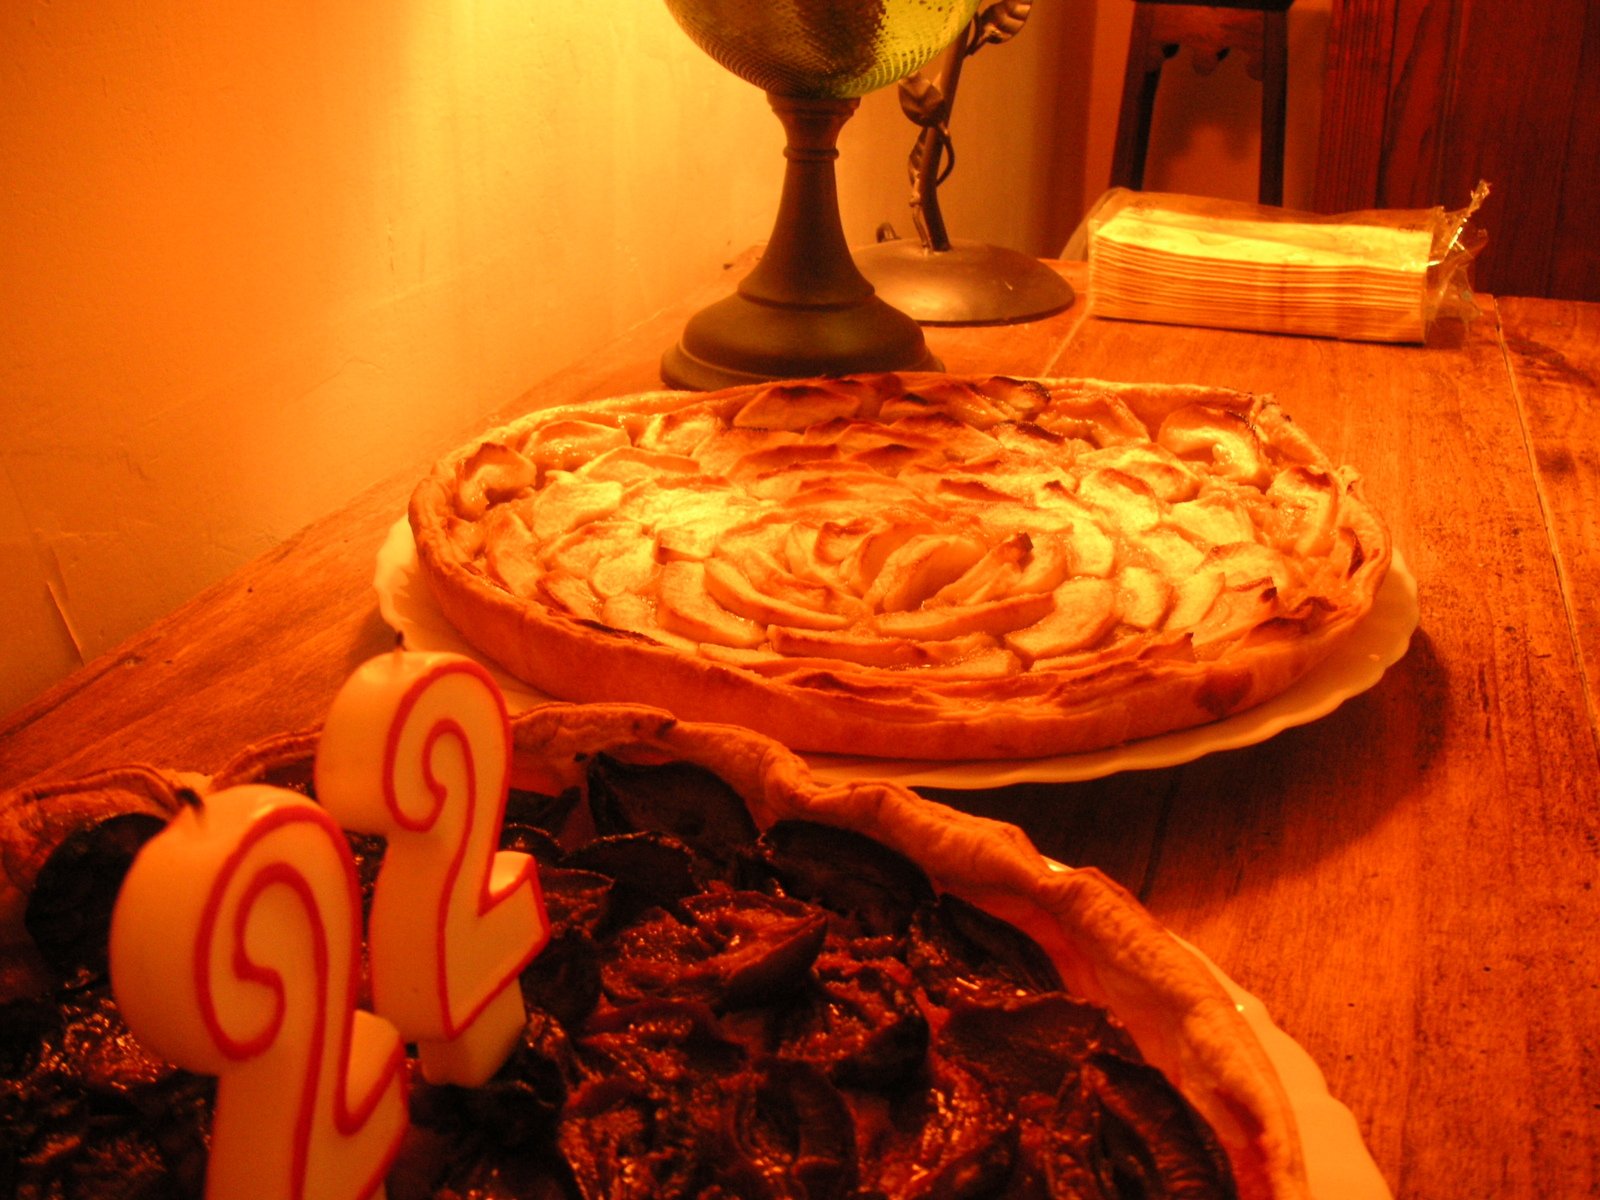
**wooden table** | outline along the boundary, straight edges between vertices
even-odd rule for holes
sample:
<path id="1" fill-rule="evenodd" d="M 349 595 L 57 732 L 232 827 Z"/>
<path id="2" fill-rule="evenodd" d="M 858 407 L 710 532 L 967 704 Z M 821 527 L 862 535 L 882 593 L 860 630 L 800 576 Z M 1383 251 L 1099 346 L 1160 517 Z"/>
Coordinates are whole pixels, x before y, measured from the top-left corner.
<path id="1" fill-rule="evenodd" d="M 1324 719 L 1251 748 L 1088 784 L 1020 787 L 951 797 L 968 808 L 1021 823 L 1051 856 L 1104 869 L 1256 996 L 1324 1069 L 1332 1093 L 1352 1108 L 1375 1159 L 1398 1197 L 1574 1198 L 1600 1193 L 1600 568 L 1600 306 L 1532 300 L 1484 300 L 1481 320 L 1442 327 L 1429 347 L 1402 347 L 1103 322 L 1073 310 L 1027 326 L 929 331 L 949 369 L 1218 384 L 1274 392 L 1332 458 L 1357 466 L 1419 581 L 1421 623 L 1407 656 L 1373 689 Z M 137 759 L 206 771 L 248 740 L 316 724 L 350 668 L 393 642 L 373 605 L 373 557 L 426 463 L 417 462 L 310 527 L 11 716 L 0 731 L 0 787 Z M 543 382 L 509 408 L 655 387 L 655 361 L 690 311 L 732 284 L 732 274 L 622 339 L 607 353 Z"/>

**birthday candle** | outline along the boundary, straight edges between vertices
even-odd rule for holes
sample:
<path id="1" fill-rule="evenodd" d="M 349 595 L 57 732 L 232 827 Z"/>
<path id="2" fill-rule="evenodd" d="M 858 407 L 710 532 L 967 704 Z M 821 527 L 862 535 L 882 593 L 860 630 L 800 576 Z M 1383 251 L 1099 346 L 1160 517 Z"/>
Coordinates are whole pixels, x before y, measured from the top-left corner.
<path id="1" fill-rule="evenodd" d="M 401 1039 L 391 1023 L 355 1007 L 359 976 L 360 904 L 354 866 L 344 836 L 326 812 L 294 793 L 260 784 L 230 788 L 184 808 L 137 856 L 118 895 L 110 935 L 112 987 L 131 1032 L 154 1051 L 180 1066 L 218 1078 L 206 1191 L 211 1200 L 350 1200 L 383 1195 L 383 1182 L 407 1128 L 407 1065 Z"/>
<path id="2" fill-rule="evenodd" d="M 509 779 L 510 729 L 503 698 L 487 671 L 471 660 L 455 655 L 395 650 L 359 666 L 334 700 L 322 733 L 314 772 L 318 798 L 347 828 L 384 835 L 389 841 L 373 898 L 368 934 L 374 1008 L 417 1044 L 423 1074 L 432 1081 L 477 1086 L 488 1079 L 513 1049 L 527 1021 L 517 977 L 548 940 L 549 929 L 535 863 L 529 855 L 497 850 Z"/>

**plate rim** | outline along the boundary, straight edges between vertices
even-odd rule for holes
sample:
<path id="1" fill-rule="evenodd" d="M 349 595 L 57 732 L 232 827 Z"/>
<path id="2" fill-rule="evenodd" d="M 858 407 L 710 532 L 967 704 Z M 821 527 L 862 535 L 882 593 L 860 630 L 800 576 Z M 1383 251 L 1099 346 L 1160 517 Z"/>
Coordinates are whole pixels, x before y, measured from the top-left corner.
<path id="1" fill-rule="evenodd" d="M 1040 758 L 951 761 L 882 759 L 797 752 L 818 779 L 825 782 L 888 781 L 910 787 L 979 790 L 1018 785 L 1086 782 L 1122 773 L 1179 766 L 1214 753 L 1260 744 L 1284 731 L 1320 720 L 1348 700 L 1372 688 L 1405 656 L 1421 619 L 1416 578 L 1399 548 L 1393 548 L 1388 571 L 1369 611 L 1327 657 L 1278 696 L 1222 720 L 1094 751 Z M 449 624 L 420 576 L 409 520 L 404 515 L 392 524 L 377 554 L 373 579 L 381 617 L 414 649 L 449 650 L 475 659 L 490 669 L 513 711 L 557 700 L 510 675 L 462 639 Z M 408 610 L 401 600 L 409 597 L 420 611 Z"/>

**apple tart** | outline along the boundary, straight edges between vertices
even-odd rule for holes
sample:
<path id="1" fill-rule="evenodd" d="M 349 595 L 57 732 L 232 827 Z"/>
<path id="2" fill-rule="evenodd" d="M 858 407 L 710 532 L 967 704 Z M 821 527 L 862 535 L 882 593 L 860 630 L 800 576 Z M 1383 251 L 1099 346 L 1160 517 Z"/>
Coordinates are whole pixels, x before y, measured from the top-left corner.
<path id="1" fill-rule="evenodd" d="M 925 760 L 1029 758 L 1094 750 L 1223 718 L 1277 695 L 1325 657 L 1368 611 L 1391 562 L 1390 537 L 1350 469 L 1333 465 L 1271 397 L 1216 388 L 909 373 L 747 386 L 714 393 L 656 392 L 539 409 L 447 456 L 415 490 L 409 512 L 421 570 L 448 621 L 479 651 L 549 696 L 578 701 L 647 701 L 689 719 L 742 723 L 802 750 Z"/>

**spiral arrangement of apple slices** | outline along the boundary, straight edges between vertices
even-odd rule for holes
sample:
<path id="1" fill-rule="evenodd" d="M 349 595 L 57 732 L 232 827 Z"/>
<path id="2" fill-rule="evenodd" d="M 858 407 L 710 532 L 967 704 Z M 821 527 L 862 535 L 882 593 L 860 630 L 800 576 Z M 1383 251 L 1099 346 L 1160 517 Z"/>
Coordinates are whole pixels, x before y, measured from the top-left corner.
<path id="1" fill-rule="evenodd" d="M 1371 559 L 1389 553 L 1381 526 L 1354 494 L 1353 475 L 1334 468 L 1269 398 L 1212 388 L 1142 388 L 1086 381 L 883 375 L 739 389 L 702 396 L 660 392 L 537 412 L 460 453 L 443 468 L 450 510 L 440 519 L 449 554 L 491 585 L 547 611 L 775 681 L 827 676 L 862 687 L 887 673 L 945 687 L 999 680 L 1055 688 L 1065 675 L 1099 672 L 1117 661 L 1218 661 L 1246 642 L 1302 635 L 1371 601 Z"/>

